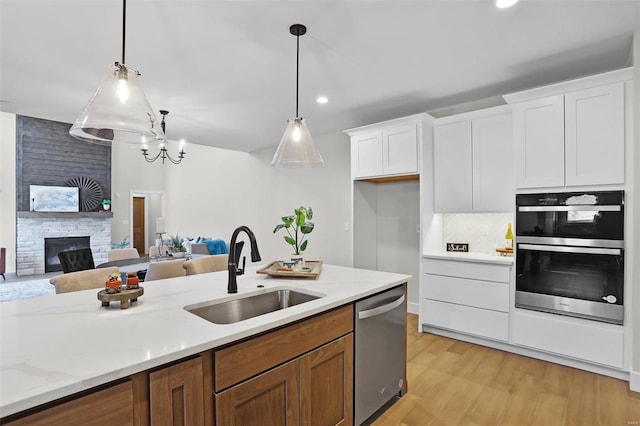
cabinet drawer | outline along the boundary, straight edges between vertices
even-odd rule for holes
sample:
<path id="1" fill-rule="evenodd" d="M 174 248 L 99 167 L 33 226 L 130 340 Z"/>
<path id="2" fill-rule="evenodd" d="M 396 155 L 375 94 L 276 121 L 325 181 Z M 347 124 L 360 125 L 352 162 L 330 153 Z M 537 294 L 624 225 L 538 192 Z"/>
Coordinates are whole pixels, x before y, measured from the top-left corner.
<path id="1" fill-rule="evenodd" d="M 353 305 L 348 305 L 303 321 L 231 346 L 215 352 L 215 392 L 219 391 L 298 356 L 334 339 L 353 331 Z"/>
<path id="2" fill-rule="evenodd" d="M 502 265 L 451 260 L 432 259 L 427 258 L 423 260 L 423 272 L 430 274 L 441 275 L 479 280 L 488 281 L 492 281 L 506 283 L 510 283 L 510 265 Z"/>
<path id="3" fill-rule="evenodd" d="M 434 300 L 453 303 L 505 312 L 509 312 L 509 288 L 508 284 L 462 278 L 425 274 L 424 289 L 422 296 Z"/>
<path id="4" fill-rule="evenodd" d="M 508 341 L 509 318 L 507 313 L 500 312 L 442 302 L 424 299 L 421 305 L 421 317 L 425 324 L 450 330 L 463 333 L 471 334 L 496 340 Z"/>
<path id="5" fill-rule="evenodd" d="M 614 325 L 594 323 L 585 320 L 567 319 L 551 314 L 532 315 L 524 313 L 516 312 L 513 317 L 513 342 L 519 345 L 580 359 L 622 369 L 624 365 L 623 360 L 623 327 Z"/>

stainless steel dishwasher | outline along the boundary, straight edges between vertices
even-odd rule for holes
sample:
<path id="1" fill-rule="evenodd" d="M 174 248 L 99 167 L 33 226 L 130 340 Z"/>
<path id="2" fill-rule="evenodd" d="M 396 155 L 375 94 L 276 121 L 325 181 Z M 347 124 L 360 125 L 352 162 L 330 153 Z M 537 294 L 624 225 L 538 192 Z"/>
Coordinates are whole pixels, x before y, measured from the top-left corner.
<path id="1" fill-rule="evenodd" d="M 401 396 L 403 386 L 406 379 L 405 312 L 405 303 L 404 286 L 400 285 L 391 289 L 359 301 L 355 305 L 355 392 L 354 417 L 356 425 L 360 425 L 384 405 L 396 396 Z"/>

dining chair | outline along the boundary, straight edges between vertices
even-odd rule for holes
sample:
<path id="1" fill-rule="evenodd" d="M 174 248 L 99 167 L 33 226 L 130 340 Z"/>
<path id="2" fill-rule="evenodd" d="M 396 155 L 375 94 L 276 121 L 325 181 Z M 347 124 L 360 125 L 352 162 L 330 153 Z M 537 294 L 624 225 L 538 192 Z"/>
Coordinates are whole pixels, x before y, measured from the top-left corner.
<path id="1" fill-rule="evenodd" d="M 89 248 L 80 248 L 82 249 L 67 250 L 58 252 L 58 257 L 64 273 L 67 273 L 95 269 L 95 265 L 91 249 Z"/>
<path id="2" fill-rule="evenodd" d="M 219 255 L 212 255 L 204 256 L 185 261 L 182 266 L 186 271 L 186 275 L 192 275 L 226 270 L 228 266 L 228 254 L 221 254 Z"/>
<path id="3" fill-rule="evenodd" d="M 149 257 L 153 256 L 157 256 L 160 254 L 160 250 L 159 247 L 154 245 L 149 247 L 148 252 Z"/>
<path id="4" fill-rule="evenodd" d="M 144 282 L 155 280 L 170 278 L 184 276 L 185 272 L 183 265 L 186 259 L 177 259 L 173 260 L 154 262 L 150 263 L 145 276 Z"/>
<path id="5" fill-rule="evenodd" d="M 122 260 L 123 259 L 139 258 L 139 251 L 135 248 L 124 248 L 120 249 L 114 249 L 107 251 L 107 255 L 108 261 Z"/>
<path id="6" fill-rule="evenodd" d="M 104 287 L 109 275 L 112 273 L 119 273 L 119 268 L 114 266 L 105 268 L 88 270 L 66 273 L 65 274 L 52 277 L 49 281 L 55 288 L 56 294 Z"/>

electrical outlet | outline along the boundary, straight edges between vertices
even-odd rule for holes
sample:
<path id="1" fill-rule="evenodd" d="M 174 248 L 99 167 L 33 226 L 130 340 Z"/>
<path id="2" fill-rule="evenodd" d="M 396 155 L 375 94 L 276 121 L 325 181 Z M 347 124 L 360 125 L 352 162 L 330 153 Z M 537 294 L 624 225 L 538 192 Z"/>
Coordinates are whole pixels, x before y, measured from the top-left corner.
<path id="1" fill-rule="evenodd" d="M 482 228 L 482 236 L 489 236 L 489 226 L 485 225 L 483 225 Z"/>

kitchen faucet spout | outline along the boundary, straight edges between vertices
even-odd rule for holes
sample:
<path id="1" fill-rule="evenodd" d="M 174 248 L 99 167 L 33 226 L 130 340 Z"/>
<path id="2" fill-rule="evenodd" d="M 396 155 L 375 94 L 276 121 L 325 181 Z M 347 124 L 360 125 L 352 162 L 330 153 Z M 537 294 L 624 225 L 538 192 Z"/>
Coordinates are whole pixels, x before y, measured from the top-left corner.
<path id="1" fill-rule="evenodd" d="M 250 241 L 251 251 L 251 261 L 256 262 L 261 260 L 261 258 L 254 233 L 246 226 L 240 226 L 233 231 L 230 243 L 228 259 L 228 293 L 232 294 L 237 292 L 237 283 L 236 276 L 244 274 L 244 269 L 238 269 L 238 265 L 236 263 L 236 242 L 239 232 L 245 232 L 248 236 Z"/>

